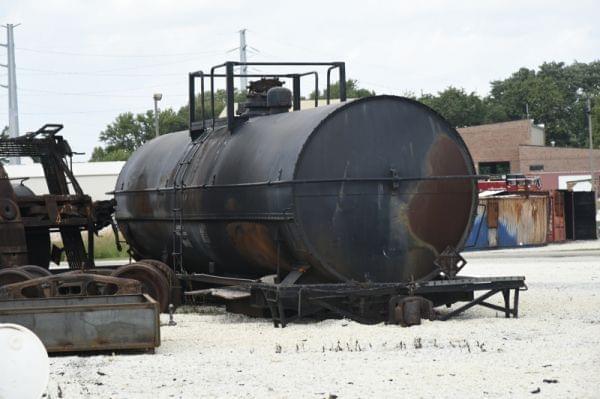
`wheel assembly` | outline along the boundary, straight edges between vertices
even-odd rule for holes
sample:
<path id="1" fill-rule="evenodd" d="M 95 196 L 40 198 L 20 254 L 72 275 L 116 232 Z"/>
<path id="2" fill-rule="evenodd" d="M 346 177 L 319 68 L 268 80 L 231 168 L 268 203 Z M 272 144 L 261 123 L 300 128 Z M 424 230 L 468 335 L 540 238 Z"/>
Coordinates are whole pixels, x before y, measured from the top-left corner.
<path id="1" fill-rule="evenodd" d="M 0 270 L 0 287 L 7 285 L 21 282 L 29 280 L 35 277 L 28 272 L 19 268 L 6 268 Z"/>
<path id="2" fill-rule="evenodd" d="M 21 283 L 38 277 L 26 271 L 19 268 L 6 268 L 0 270 L 0 292 L 3 287 L 13 284 Z M 41 297 L 42 293 L 39 287 L 31 287 L 23 291 L 24 296 L 30 298 L 34 298 Z"/>
<path id="3" fill-rule="evenodd" d="M 142 285 L 142 292 L 149 294 L 154 299 L 159 303 L 160 312 L 167 312 L 169 301 L 169 284 L 164 275 L 155 268 L 147 264 L 138 262 L 132 264 L 124 265 L 115 270 L 112 274 L 113 277 L 118 277 L 131 279 L 139 281 Z"/>
<path id="4" fill-rule="evenodd" d="M 164 276 L 167 280 L 170 288 L 177 284 L 176 282 L 177 278 L 175 272 L 166 264 L 160 261 L 152 259 L 142 259 L 137 263 L 143 263 L 153 267 L 160 271 Z"/>
<path id="5" fill-rule="evenodd" d="M 152 259 L 142 259 L 139 263 L 143 263 L 152 266 L 158 270 L 164 275 L 168 282 L 169 288 L 169 298 L 170 302 L 176 307 L 181 306 L 182 298 L 182 291 L 180 283 L 173 269 L 166 264 L 160 261 Z"/>
<path id="6" fill-rule="evenodd" d="M 35 265 L 26 265 L 18 267 L 18 269 L 24 271 L 32 276 L 32 278 L 45 277 L 51 276 L 52 274 L 49 270 L 39 266 Z"/>

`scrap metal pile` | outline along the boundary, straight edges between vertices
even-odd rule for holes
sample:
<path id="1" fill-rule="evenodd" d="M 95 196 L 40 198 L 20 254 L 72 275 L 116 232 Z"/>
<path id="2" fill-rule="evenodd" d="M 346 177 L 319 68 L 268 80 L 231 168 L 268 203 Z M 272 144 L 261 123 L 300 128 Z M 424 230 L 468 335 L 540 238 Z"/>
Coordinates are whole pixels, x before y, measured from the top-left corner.
<path id="1" fill-rule="evenodd" d="M 45 125 L 39 130 L 20 137 L 0 140 L 0 157 L 31 157 L 40 163 L 44 171 L 49 194 L 36 195 L 22 181 L 15 184 L 7 175 L 4 167 L 0 163 L 0 322 L 17 322 L 31 329 L 39 335 L 49 351 L 104 350 L 122 348 L 153 348 L 159 344 L 158 325 L 158 312 L 167 308 L 173 273 L 166 265 L 152 261 L 148 264 L 126 265 L 115 268 L 95 268 L 93 252 L 95 233 L 111 224 L 116 232 L 112 217 L 114 210 L 114 201 L 94 201 L 84 193 L 72 172 L 70 160 L 73 154 L 67 142 L 58 134 L 63 125 Z M 145 318 L 133 317 L 131 312 L 138 308 L 153 312 L 150 325 Z M 122 336 L 132 331 L 147 331 L 143 339 L 124 340 Z M 50 261 L 59 264 L 64 252 L 69 269 L 49 269 Z M 101 309 L 111 313 L 111 323 L 119 328 L 106 328 Z M 63 247 L 51 243 L 51 233 L 60 234 Z M 80 325 L 84 322 L 96 328 L 91 332 Z M 87 235 L 87 247 L 82 237 L 84 231 Z M 68 328 L 69 334 L 64 333 L 64 328 Z"/>

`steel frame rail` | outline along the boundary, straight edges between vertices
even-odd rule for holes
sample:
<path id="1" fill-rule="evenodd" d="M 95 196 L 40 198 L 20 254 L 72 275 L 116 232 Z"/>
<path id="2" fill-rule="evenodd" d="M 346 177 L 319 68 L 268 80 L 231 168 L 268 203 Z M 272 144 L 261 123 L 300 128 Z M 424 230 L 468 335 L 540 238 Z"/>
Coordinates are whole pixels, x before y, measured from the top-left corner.
<path id="1" fill-rule="evenodd" d="M 315 313 L 321 310 L 327 310 L 339 316 L 351 319 L 364 324 L 374 324 L 387 320 L 382 318 L 369 318 L 352 310 L 350 306 L 345 308 L 334 302 L 354 298 L 368 298 L 375 302 L 388 303 L 393 297 L 413 295 L 427 297 L 432 294 L 447 293 L 473 293 L 477 291 L 485 291 L 484 293 L 448 313 L 437 315 L 436 319 L 444 321 L 454 317 L 477 305 L 503 312 L 507 318 L 511 317 L 518 318 L 519 291 L 526 290 L 525 277 L 521 276 L 510 277 L 492 277 L 488 278 L 466 277 L 444 280 L 435 280 L 419 283 L 371 283 L 309 284 L 291 285 L 256 283 L 249 283 L 244 285 L 251 291 L 257 291 L 263 295 L 275 327 L 284 327 L 290 322 Z M 504 306 L 499 306 L 485 301 L 496 293 L 502 293 L 504 300 Z M 295 310 L 297 314 L 290 316 L 286 316 L 286 310 L 290 311 Z M 512 308 L 510 302 L 510 291 L 514 291 Z M 312 305 L 312 310 L 307 312 L 303 309 L 308 305 Z M 295 302 L 295 306 L 289 306 L 290 301 Z"/>

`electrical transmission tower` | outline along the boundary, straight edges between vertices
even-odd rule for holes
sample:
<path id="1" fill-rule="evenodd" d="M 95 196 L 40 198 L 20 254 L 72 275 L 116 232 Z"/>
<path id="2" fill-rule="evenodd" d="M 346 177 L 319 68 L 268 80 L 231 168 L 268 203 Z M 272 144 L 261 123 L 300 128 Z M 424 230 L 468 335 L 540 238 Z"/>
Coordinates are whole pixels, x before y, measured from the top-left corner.
<path id="1" fill-rule="evenodd" d="M 243 63 L 247 62 L 247 58 L 246 49 L 247 51 L 245 32 L 246 34 L 246 29 L 239 30 L 240 38 L 239 52 L 240 54 L 240 62 Z M 244 76 L 240 78 L 240 89 L 242 92 L 246 90 L 247 84 L 247 78 Z M 247 65 L 240 65 L 240 74 L 243 75 L 247 74 Z"/>
<path id="2" fill-rule="evenodd" d="M 247 29 L 244 28 L 239 31 L 239 47 L 227 51 L 227 53 L 235 51 L 239 51 L 239 55 L 240 63 L 244 63 L 247 62 L 247 57 L 248 53 L 255 54 L 259 53 L 259 50 L 251 46 L 247 45 L 246 40 L 246 33 Z M 247 77 L 240 76 L 240 85 L 239 89 L 244 93 L 247 88 Z M 238 68 L 238 72 L 241 76 L 247 74 L 249 69 L 247 65 L 240 65 Z"/>
<path id="3" fill-rule="evenodd" d="M 7 43 L 5 44 L 0 43 L 0 46 L 7 48 L 7 64 L 0 64 L 0 66 L 7 68 L 8 72 L 8 84 L 6 85 L 0 84 L 0 86 L 8 89 L 9 99 L 9 137 L 15 137 L 19 136 L 18 106 L 17 95 L 16 73 L 14 37 L 13 29 L 21 24 L 6 24 L 8 25 L 1 25 L 6 28 L 7 34 Z M 20 164 L 20 158 L 10 158 L 10 164 Z"/>

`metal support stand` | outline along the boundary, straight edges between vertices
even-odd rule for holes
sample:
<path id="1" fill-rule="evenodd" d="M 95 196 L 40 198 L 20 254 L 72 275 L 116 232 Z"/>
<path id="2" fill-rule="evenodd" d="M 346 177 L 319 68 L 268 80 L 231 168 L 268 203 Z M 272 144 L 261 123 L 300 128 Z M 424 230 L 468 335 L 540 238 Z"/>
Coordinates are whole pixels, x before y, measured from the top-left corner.
<path id="1" fill-rule="evenodd" d="M 245 284 L 251 295 L 262 300 L 265 307 L 269 309 L 275 327 L 284 327 L 291 321 L 311 314 L 326 313 L 350 319 L 365 324 L 374 324 L 385 321 L 408 325 L 417 323 L 405 323 L 401 320 L 395 320 L 396 305 L 403 304 L 403 298 L 421 298 L 425 301 L 440 304 L 466 300 L 465 304 L 445 314 L 434 314 L 427 311 L 428 307 L 423 307 L 422 317 L 440 320 L 447 320 L 477 305 L 503 312 L 506 317 L 518 317 L 519 290 L 526 290 L 525 278 L 520 276 L 515 277 L 467 278 L 459 278 L 444 280 L 434 280 L 425 282 L 395 283 L 301 284 L 297 285 L 281 284 L 270 284 L 254 282 Z M 504 300 L 504 307 L 490 303 L 485 300 L 500 292 Z M 485 291 L 481 296 L 474 297 L 475 291 Z M 510 294 L 512 290 L 514 294 L 511 308 Z"/>

